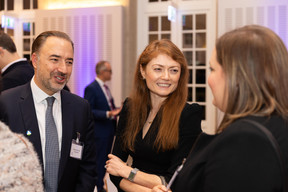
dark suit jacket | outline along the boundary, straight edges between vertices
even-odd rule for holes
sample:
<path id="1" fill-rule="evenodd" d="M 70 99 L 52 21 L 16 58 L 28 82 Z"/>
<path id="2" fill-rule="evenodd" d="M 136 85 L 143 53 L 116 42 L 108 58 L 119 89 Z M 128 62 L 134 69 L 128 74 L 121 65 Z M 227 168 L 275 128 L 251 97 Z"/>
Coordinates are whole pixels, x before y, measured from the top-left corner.
<path id="1" fill-rule="evenodd" d="M 94 190 L 96 177 L 96 153 L 95 151 L 93 121 L 90 107 L 87 101 L 79 97 L 64 90 L 61 91 L 62 125 L 62 141 L 61 156 L 59 168 L 59 179 L 58 192 L 79 191 L 91 192 Z M 0 103 L 3 102 L 6 107 L 10 127 L 12 131 L 23 134 L 32 142 L 43 166 L 43 162 L 41 144 L 37 118 L 31 90 L 30 83 L 10 89 L 3 92 L 0 97 Z M 78 160 L 70 157 L 70 151 L 72 139 L 76 139 L 78 131 L 81 135 L 80 141 L 84 143 L 84 148 L 82 160 Z M 26 133 L 28 129 L 32 133 L 29 137 Z"/>
<path id="2" fill-rule="evenodd" d="M 100 137 L 105 138 L 109 137 L 114 136 L 116 125 L 116 120 L 107 119 L 106 112 L 111 110 L 108 103 L 104 93 L 103 92 L 99 84 L 95 79 L 93 82 L 88 85 L 85 89 L 84 94 L 84 98 L 87 99 L 90 104 L 94 118 L 95 122 L 95 137 Z M 114 102 L 114 100 L 112 100 L 113 107 L 115 107 Z"/>
<path id="3" fill-rule="evenodd" d="M 172 189 L 173 192 L 193 191 L 194 192 L 271 192 L 282 191 L 280 165 L 275 152 L 271 144 L 264 133 L 250 123 L 239 120 L 237 120 L 224 130 L 221 134 L 214 136 L 202 134 L 194 148 L 187 159 L 183 168 L 175 181 L 175 185 Z M 273 116 L 269 118 L 261 117 L 253 117 L 254 120 L 262 124 L 271 131 L 275 138 L 278 142 L 283 153 L 286 169 L 286 174 L 288 174 L 288 130 L 287 123 L 280 116 Z"/>
<path id="4" fill-rule="evenodd" d="M 20 61 L 15 63 L 6 69 L 2 75 L 2 87 L 0 86 L 2 91 L 21 85 L 25 84 L 30 81 L 34 74 L 34 70 L 31 64 L 26 61 Z"/>

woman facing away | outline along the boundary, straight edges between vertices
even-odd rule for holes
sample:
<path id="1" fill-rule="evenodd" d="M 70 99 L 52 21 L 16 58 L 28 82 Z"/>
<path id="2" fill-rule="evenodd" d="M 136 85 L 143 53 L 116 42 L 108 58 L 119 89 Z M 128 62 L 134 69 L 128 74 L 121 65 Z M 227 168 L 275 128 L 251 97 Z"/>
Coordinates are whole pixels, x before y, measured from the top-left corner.
<path id="1" fill-rule="evenodd" d="M 137 63 L 134 80 L 134 86 L 130 97 L 125 100 L 119 119 L 118 128 L 113 153 L 108 155 L 109 159 L 106 163 L 106 168 L 112 181 L 119 191 L 129 191 L 133 192 L 150 191 L 155 186 L 169 181 L 173 173 L 177 167 L 188 154 L 196 138 L 201 132 L 201 124 L 202 108 L 197 104 L 189 104 L 186 102 L 187 98 L 187 92 L 188 72 L 186 60 L 182 52 L 171 41 L 163 39 L 151 42 L 145 49 L 140 56 Z M 125 165 L 129 154 L 133 160 L 132 166 Z"/>
<path id="2" fill-rule="evenodd" d="M 210 61 L 211 72 L 208 81 L 214 97 L 213 104 L 225 114 L 215 136 L 202 134 L 186 161 L 175 182 L 173 192 L 191 191 L 196 192 L 275 192 L 284 191 L 284 187 L 288 182 L 288 128 L 287 124 L 288 110 L 288 101 L 287 97 L 288 89 L 288 56 L 286 47 L 279 37 L 271 30 L 262 26 L 252 25 L 236 29 L 221 36 L 218 40 Z M 265 133 L 255 125 L 247 120 L 251 120 L 266 127 L 276 140 L 282 154 L 283 166 L 282 168 L 276 152 Z M 162 185 L 154 188 L 152 192 L 160 192 L 168 190 Z"/>

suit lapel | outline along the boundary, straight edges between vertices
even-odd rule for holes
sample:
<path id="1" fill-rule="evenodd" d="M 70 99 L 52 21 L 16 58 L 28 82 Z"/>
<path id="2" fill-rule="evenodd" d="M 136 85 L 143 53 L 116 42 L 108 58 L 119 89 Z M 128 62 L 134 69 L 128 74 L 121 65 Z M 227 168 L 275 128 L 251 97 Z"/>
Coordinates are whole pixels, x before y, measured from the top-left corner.
<path id="1" fill-rule="evenodd" d="M 60 180 L 62 176 L 64 171 L 65 165 L 70 155 L 70 151 L 72 139 L 73 131 L 73 111 L 76 109 L 73 109 L 70 101 L 68 97 L 68 95 L 66 91 L 61 91 L 61 99 L 62 119 L 62 142 L 61 153 L 59 169 L 59 175 L 58 180 Z"/>
<path id="2" fill-rule="evenodd" d="M 19 103 L 20 109 L 25 127 L 24 133 L 27 138 L 32 142 L 35 149 L 39 157 L 41 164 L 43 168 L 43 162 L 42 147 L 41 142 L 40 135 L 37 118 L 33 99 L 30 83 L 27 83 L 26 89 L 21 93 L 20 97 L 20 101 Z"/>

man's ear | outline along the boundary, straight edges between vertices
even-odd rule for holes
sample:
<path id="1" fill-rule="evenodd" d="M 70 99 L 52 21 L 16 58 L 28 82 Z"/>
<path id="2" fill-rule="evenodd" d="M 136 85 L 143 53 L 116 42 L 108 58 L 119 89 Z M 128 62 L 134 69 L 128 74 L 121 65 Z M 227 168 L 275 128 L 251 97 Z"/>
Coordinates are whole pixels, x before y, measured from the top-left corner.
<path id="1" fill-rule="evenodd" d="M 38 56 L 36 53 L 33 53 L 31 56 L 31 58 L 32 64 L 35 69 L 37 68 Z"/>

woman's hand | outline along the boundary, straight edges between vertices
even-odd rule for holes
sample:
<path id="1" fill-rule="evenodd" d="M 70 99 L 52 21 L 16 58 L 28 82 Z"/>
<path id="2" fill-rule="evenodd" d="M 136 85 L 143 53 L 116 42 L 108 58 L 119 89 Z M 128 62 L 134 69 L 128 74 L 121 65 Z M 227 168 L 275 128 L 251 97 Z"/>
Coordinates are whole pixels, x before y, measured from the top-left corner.
<path id="1" fill-rule="evenodd" d="M 154 187 L 153 188 L 151 191 L 152 192 L 167 192 L 167 188 L 163 185 L 158 185 Z M 172 192 L 170 189 L 169 192 Z"/>
<path id="2" fill-rule="evenodd" d="M 128 178 L 129 175 L 132 169 L 132 168 L 126 165 L 121 159 L 116 156 L 112 154 L 109 154 L 108 156 L 109 160 L 106 161 L 106 163 L 105 167 L 108 173 L 115 176 L 119 176 L 124 178 Z"/>

